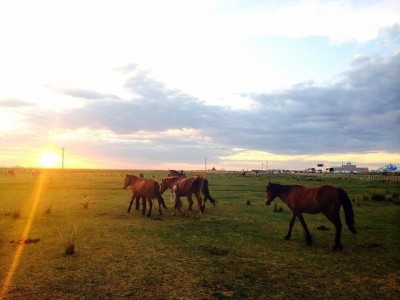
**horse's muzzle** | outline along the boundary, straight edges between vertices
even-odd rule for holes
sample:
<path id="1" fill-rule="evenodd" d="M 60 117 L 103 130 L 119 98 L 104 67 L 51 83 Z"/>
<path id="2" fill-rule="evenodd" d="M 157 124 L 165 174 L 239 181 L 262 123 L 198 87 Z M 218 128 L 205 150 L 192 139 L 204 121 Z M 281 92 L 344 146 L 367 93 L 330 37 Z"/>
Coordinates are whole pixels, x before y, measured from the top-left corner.
<path id="1" fill-rule="evenodd" d="M 271 204 L 271 200 L 270 202 L 266 197 L 265 199 L 265 205 L 267 205 L 267 206 Z"/>

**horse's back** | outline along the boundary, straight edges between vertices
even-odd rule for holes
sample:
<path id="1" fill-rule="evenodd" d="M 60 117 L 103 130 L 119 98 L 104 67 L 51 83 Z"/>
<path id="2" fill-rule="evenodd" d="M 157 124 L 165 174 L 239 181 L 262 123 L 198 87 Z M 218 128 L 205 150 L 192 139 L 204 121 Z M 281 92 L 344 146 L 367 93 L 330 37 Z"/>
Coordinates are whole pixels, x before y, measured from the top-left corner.
<path id="1" fill-rule="evenodd" d="M 159 193 L 159 188 L 160 190 L 159 184 L 157 181 L 152 178 L 148 178 L 150 179 L 146 179 L 144 183 L 144 187 L 143 188 L 147 196 L 152 197 L 157 197 L 157 196 Z"/>
<path id="2" fill-rule="evenodd" d="M 177 182 L 177 189 L 181 195 L 185 195 L 195 193 L 201 190 L 202 186 L 202 178 L 199 176 L 195 176 L 193 177 L 189 177 L 182 179 L 181 180 Z"/>
<path id="3" fill-rule="evenodd" d="M 293 186 L 290 192 L 290 204 L 292 207 L 307 213 L 318 213 L 322 211 L 334 209 L 335 207 L 340 208 L 339 194 L 337 188 L 330 185 L 320 185 L 318 186 L 303 187 L 301 186 Z"/>

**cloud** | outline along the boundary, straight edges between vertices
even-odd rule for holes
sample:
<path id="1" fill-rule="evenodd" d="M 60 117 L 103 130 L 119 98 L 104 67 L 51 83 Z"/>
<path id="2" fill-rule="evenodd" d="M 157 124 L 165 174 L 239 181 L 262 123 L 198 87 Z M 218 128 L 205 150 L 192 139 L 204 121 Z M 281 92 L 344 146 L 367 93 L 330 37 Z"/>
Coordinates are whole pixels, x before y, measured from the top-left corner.
<path id="1" fill-rule="evenodd" d="M 0 107 L 9 108 L 16 108 L 32 106 L 34 104 L 29 103 L 16 99 L 0 99 Z"/>
<path id="2" fill-rule="evenodd" d="M 252 5 L 245 13 L 232 14 L 230 19 L 235 20 L 238 27 L 236 31 L 245 35 L 249 32 L 259 35 L 276 36 L 283 36 L 297 38 L 301 38 L 309 36 L 323 36 L 327 37 L 333 41 L 340 43 L 353 40 L 361 42 L 365 42 L 376 38 L 380 29 L 384 27 L 390 26 L 398 21 L 398 2 L 394 1 L 374 2 L 367 5 L 354 1 L 292 1 L 282 6 L 275 6 L 271 4 L 265 4 L 265 7 Z"/>
<path id="3" fill-rule="evenodd" d="M 158 131 L 162 131 L 170 129 L 195 128 L 202 128 L 214 120 L 218 118 L 218 111 L 221 115 L 224 109 L 219 107 L 207 106 L 197 99 L 179 91 L 167 88 L 161 83 L 150 78 L 144 73 L 139 73 L 128 79 L 125 84 L 125 88 L 129 90 L 134 96 L 130 99 L 118 103 L 111 101 L 91 102 L 82 108 L 75 110 L 71 113 L 67 112 L 62 116 L 66 122 L 75 128 L 83 127 L 98 128 L 105 128 L 120 133 L 130 133 L 142 130 Z"/>
<path id="4" fill-rule="evenodd" d="M 300 84 L 280 92 L 259 94 L 245 94 L 256 102 L 256 108 L 249 110 L 234 110 L 205 104 L 197 99 L 178 90 L 166 88 L 163 84 L 152 79 L 145 73 L 138 73 L 126 80 L 125 87 L 135 96 L 131 99 L 123 102 L 104 101 L 87 103 L 85 107 L 68 112 L 61 116 L 69 129 L 90 128 L 97 129 L 83 139 L 89 141 L 91 136 L 98 138 L 94 145 L 100 146 L 105 157 L 107 150 L 122 157 L 130 153 L 144 160 L 154 160 L 186 162 L 206 157 L 223 158 L 235 154 L 237 148 L 266 152 L 285 157 L 292 155 L 317 155 L 347 153 L 368 153 L 381 151 L 396 152 L 400 147 L 398 132 L 400 111 L 398 96 L 400 92 L 400 56 L 396 55 L 386 59 L 366 59 L 364 64 L 354 66 L 348 71 L 341 74 L 341 79 L 334 84 L 319 86 L 312 83 Z"/>
<path id="5" fill-rule="evenodd" d="M 400 25 L 399 23 L 395 23 L 395 24 L 380 29 L 379 31 L 379 35 L 383 37 L 385 39 L 391 41 L 399 37 L 400 37 Z"/>
<path id="6" fill-rule="evenodd" d="M 312 153 L 369 152 L 384 149 L 391 151 L 398 151 L 400 144 L 397 128 L 400 124 L 400 107 L 399 103 L 400 87 L 400 56 L 396 55 L 389 58 L 368 62 L 342 74 L 342 79 L 336 84 L 329 86 L 313 86 L 302 88 L 293 88 L 274 94 L 262 94 L 254 95 L 254 99 L 259 103 L 260 112 L 258 121 L 266 124 L 272 128 L 264 131 L 271 137 L 270 146 L 265 143 L 265 148 L 275 153 L 293 153 L 297 154 Z"/>
<path id="7" fill-rule="evenodd" d="M 119 96 L 112 94 L 100 93 L 93 90 L 83 89 L 79 89 L 64 88 L 60 89 L 57 89 L 57 91 L 65 95 L 66 95 L 82 99 L 93 100 L 110 100 L 119 101 L 121 100 Z"/>

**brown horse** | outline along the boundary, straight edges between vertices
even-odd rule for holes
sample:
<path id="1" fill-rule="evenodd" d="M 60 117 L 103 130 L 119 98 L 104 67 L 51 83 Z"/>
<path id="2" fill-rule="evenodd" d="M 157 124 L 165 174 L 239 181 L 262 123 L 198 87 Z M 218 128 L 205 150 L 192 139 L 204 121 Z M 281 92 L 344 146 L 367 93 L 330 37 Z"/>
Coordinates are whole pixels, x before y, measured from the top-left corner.
<path id="1" fill-rule="evenodd" d="M 184 213 L 181 207 L 182 205 L 179 197 L 186 196 L 189 202 L 189 206 L 186 212 L 187 216 L 192 210 L 193 203 L 192 196 L 194 194 L 197 200 L 199 209 L 198 218 L 200 218 L 202 213 L 204 210 L 206 200 L 209 199 L 215 206 L 216 200 L 209 194 L 208 184 L 208 180 L 200 176 L 197 176 L 185 178 L 182 179 L 176 176 L 168 177 L 162 179 L 160 186 L 160 194 L 164 193 L 166 189 L 170 188 L 172 190 L 173 196 L 175 203 L 175 214 L 177 210 L 178 210 Z M 204 195 L 204 203 L 201 196 L 201 195 L 201 191 Z"/>
<path id="2" fill-rule="evenodd" d="M 290 209 L 292 213 L 288 232 L 284 239 L 289 240 L 291 237 L 292 230 L 296 217 L 299 219 L 305 232 L 305 237 L 308 244 L 312 245 L 312 238 L 304 219 L 301 213 L 309 213 L 311 214 L 322 213 L 334 224 L 336 231 L 334 244 L 331 250 L 341 250 L 343 247 L 340 242 L 342 225 L 339 212 L 342 204 L 344 210 L 346 223 L 351 232 L 355 234 L 356 230 L 354 226 L 354 214 L 351 202 L 347 194 L 343 189 L 334 187 L 329 185 L 325 185 L 309 187 L 305 187 L 298 185 L 285 185 L 270 183 L 266 187 L 265 204 L 269 205 L 277 196 L 284 201 Z"/>
<path id="3" fill-rule="evenodd" d="M 128 212 L 130 212 L 132 204 L 135 199 L 142 198 L 143 207 L 142 210 L 142 214 L 144 215 L 146 211 L 146 198 L 150 207 L 147 216 L 150 217 L 151 215 L 153 203 L 152 202 L 152 198 L 157 198 L 159 203 L 159 214 L 162 215 L 161 205 L 167 210 L 166 204 L 165 206 L 164 200 L 160 193 L 160 187 L 157 181 L 151 178 L 147 179 L 144 179 L 134 175 L 130 175 L 126 174 L 123 188 L 126 189 L 129 185 L 132 189 L 132 197 L 128 208 Z M 138 201 L 136 206 L 138 209 Z"/>
<path id="4" fill-rule="evenodd" d="M 185 178 L 187 178 L 186 174 L 183 173 L 183 171 L 179 172 L 175 170 L 169 170 L 169 172 L 167 176 L 170 177 L 176 176 L 182 179 Z"/>
<path id="5" fill-rule="evenodd" d="M 6 173 L 5 172 L 5 176 L 10 176 L 15 177 L 15 170 L 13 169 L 8 169 Z"/>
<path id="6" fill-rule="evenodd" d="M 207 183 L 207 190 L 203 190 L 204 202 L 202 206 L 201 211 L 204 212 L 206 203 L 209 198 L 210 200 L 213 204 L 215 207 L 216 200 L 213 198 L 211 196 L 208 191 L 208 180 Z M 188 176 L 181 171 L 179 172 L 175 170 L 169 170 L 168 177 L 172 177 L 175 176 L 180 178 L 181 179 L 187 178 Z M 208 193 L 208 195 L 205 194 Z M 172 192 L 172 187 L 171 190 Z"/>

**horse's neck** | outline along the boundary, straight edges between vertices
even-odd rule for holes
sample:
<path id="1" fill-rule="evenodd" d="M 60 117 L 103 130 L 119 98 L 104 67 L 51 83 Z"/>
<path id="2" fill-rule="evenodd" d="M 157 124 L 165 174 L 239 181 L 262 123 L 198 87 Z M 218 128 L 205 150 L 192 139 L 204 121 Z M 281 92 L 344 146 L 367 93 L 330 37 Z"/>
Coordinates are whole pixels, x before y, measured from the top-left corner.
<path id="1" fill-rule="evenodd" d="M 278 193 L 278 197 L 284 202 L 286 203 L 289 193 L 291 189 L 291 186 L 285 185 L 281 185 L 280 189 Z"/>
<path id="2" fill-rule="evenodd" d="M 179 178 L 172 178 L 165 180 L 165 181 L 170 189 L 171 188 L 179 181 Z"/>
<path id="3" fill-rule="evenodd" d="M 287 204 L 288 204 L 287 201 L 289 197 L 289 194 L 294 192 L 294 190 L 296 190 L 296 194 L 301 194 L 303 189 L 305 189 L 305 187 L 301 185 L 283 185 L 283 187 L 279 192 L 278 196 Z M 298 197 L 299 196 L 295 197 L 298 198 Z"/>
<path id="4" fill-rule="evenodd" d="M 140 180 L 140 178 L 136 176 L 132 176 L 134 175 L 130 176 L 130 185 L 132 185 L 136 183 L 136 182 Z"/>

